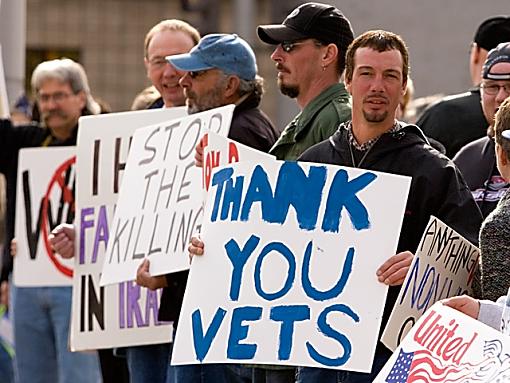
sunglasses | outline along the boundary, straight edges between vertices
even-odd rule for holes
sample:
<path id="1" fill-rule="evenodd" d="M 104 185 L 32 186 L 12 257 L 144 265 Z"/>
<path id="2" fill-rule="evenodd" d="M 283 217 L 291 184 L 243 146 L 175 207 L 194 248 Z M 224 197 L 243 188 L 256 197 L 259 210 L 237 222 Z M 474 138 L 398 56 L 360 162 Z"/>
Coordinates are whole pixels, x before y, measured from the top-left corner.
<path id="1" fill-rule="evenodd" d="M 292 52 L 297 46 L 306 44 L 307 40 L 304 41 L 282 42 L 281 41 L 280 45 L 285 52 L 288 53 Z M 320 42 L 315 40 L 313 41 L 314 45 L 315 45 L 319 47 L 325 45 Z"/>

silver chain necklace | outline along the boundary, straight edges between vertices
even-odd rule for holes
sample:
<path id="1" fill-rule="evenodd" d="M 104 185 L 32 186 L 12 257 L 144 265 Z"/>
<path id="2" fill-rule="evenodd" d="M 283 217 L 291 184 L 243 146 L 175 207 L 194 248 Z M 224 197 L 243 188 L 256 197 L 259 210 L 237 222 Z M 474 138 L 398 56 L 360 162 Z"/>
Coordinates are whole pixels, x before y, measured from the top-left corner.
<path id="1" fill-rule="evenodd" d="M 349 143 L 349 148 L 352 164 L 353 167 L 356 168 L 360 167 L 364 161 L 371 150 L 377 142 L 378 141 L 380 137 L 378 137 L 373 143 L 365 152 L 360 160 L 358 164 L 356 164 L 352 147 L 352 145 L 353 144 Z"/>

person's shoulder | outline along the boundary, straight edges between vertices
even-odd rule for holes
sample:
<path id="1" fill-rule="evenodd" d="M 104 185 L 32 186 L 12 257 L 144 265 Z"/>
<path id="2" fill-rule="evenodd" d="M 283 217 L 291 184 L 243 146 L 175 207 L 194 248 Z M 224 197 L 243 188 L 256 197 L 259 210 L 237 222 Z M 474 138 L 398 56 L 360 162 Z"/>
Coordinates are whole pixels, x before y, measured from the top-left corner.
<path id="1" fill-rule="evenodd" d="M 466 156 L 466 155 L 470 156 L 475 154 L 480 155 L 484 150 L 490 142 L 491 138 L 487 136 L 478 139 L 471 142 L 463 146 L 455 156 L 454 160 L 460 157 Z"/>
<path id="2" fill-rule="evenodd" d="M 422 115 L 418 120 L 418 125 L 428 118 L 441 116 L 445 113 L 457 113 L 458 111 L 463 109 L 474 104 L 479 104 L 480 101 L 479 94 L 471 91 L 461 93 L 447 96 L 437 101 L 431 105 L 424 111 Z"/>

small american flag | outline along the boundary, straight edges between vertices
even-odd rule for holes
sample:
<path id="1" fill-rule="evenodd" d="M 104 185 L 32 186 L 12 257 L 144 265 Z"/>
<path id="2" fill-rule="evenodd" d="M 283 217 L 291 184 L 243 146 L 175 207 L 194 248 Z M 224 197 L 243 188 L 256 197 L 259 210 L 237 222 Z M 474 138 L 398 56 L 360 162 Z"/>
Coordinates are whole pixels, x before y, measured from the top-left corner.
<path id="1" fill-rule="evenodd" d="M 458 366 L 450 365 L 443 367 L 441 361 L 434 355 L 427 350 L 420 350 L 413 352 L 406 352 L 401 349 L 395 363 L 386 379 L 386 383 L 401 383 L 424 382 L 459 382 L 464 380 L 473 373 L 473 365 L 469 364 L 463 364 Z"/>

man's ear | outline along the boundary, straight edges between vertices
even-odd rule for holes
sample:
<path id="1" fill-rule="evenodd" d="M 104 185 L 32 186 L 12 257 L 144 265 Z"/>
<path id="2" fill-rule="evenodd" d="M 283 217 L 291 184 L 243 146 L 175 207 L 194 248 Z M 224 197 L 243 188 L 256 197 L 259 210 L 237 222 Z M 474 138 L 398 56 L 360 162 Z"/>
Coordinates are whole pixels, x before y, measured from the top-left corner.
<path id="1" fill-rule="evenodd" d="M 335 62 L 335 61 L 338 57 L 340 53 L 337 46 L 334 44 L 327 44 L 325 52 L 322 58 L 322 67 L 326 67 L 330 65 Z"/>
<path id="2" fill-rule="evenodd" d="M 147 58 L 148 57 L 144 57 L 144 64 L 146 71 L 146 75 L 148 79 L 149 77 L 149 62 Z"/>
<path id="3" fill-rule="evenodd" d="M 499 163 L 503 166 L 507 166 L 509 162 L 509 159 L 506 152 L 505 151 L 502 146 L 496 143 L 496 152 Z"/>
<path id="4" fill-rule="evenodd" d="M 348 77 L 345 77 L 345 82 L 344 80 L 345 87 L 348 92 L 348 93 L 352 95 L 351 92 L 351 81 L 346 78 Z"/>
<path id="5" fill-rule="evenodd" d="M 225 92 L 224 96 L 225 98 L 229 98 L 236 95 L 239 87 L 240 81 L 239 77 L 238 77 L 234 75 L 230 75 L 227 80 L 225 88 Z"/>
<path id="6" fill-rule="evenodd" d="M 87 97 L 84 91 L 83 90 L 79 92 L 78 92 L 76 96 L 79 98 L 79 102 L 80 102 L 81 109 L 85 108 L 85 107 L 87 103 Z"/>

